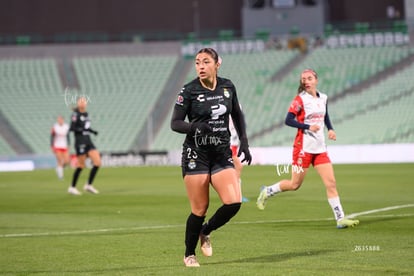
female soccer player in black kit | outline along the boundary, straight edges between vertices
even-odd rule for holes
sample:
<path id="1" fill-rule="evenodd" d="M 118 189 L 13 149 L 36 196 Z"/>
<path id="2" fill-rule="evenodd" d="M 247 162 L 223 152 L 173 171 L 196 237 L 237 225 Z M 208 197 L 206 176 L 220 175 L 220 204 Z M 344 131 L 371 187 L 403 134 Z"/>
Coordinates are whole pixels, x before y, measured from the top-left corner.
<path id="1" fill-rule="evenodd" d="M 92 185 L 95 176 L 101 164 L 100 154 L 90 139 L 90 134 L 98 135 L 98 132 L 90 128 L 90 120 L 86 111 L 87 101 L 85 97 L 80 97 L 77 102 L 77 107 L 72 114 L 70 130 L 74 132 L 75 140 L 75 148 L 77 156 L 78 164 L 73 176 L 72 183 L 68 190 L 69 194 L 78 195 L 82 194 L 76 189 L 77 181 L 82 170 L 85 166 L 85 162 L 87 157 L 91 159 L 93 166 L 90 172 L 88 183 L 85 183 L 84 190 L 95 194 L 100 193 Z"/>
<path id="2" fill-rule="evenodd" d="M 230 145 L 229 116 L 232 118 L 240 139 L 240 143 L 238 156 L 244 155 L 242 162 L 246 162 L 250 165 L 252 159 L 249 149 L 244 118 L 237 96 L 235 87 L 231 81 L 217 76 L 217 72 L 220 65 L 218 53 L 212 48 L 203 48 L 197 54 L 195 60 L 195 67 L 198 77 L 183 87 L 177 98 L 171 121 L 171 129 L 187 135 L 183 144 L 182 161 L 182 172 L 191 208 L 191 212 L 186 223 L 184 264 L 188 267 L 199 267 L 195 251 L 199 238 L 202 253 L 206 256 L 212 256 L 212 249 L 209 234 L 226 223 L 240 210 L 242 198 L 240 185 L 234 167 Z M 209 204 L 209 186 L 210 182 L 218 194 L 223 204 L 208 221 L 204 223 L 205 218 Z M 188 122 L 184 120 L 188 116 Z"/>

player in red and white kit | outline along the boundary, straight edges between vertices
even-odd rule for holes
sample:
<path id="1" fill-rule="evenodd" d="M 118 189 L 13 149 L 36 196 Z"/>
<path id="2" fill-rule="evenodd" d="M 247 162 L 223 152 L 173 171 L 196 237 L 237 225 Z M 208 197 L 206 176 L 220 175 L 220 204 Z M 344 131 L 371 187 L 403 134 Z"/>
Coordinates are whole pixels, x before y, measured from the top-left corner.
<path id="1" fill-rule="evenodd" d="M 51 147 L 54 154 L 55 154 L 57 163 L 56 172 L 59 179 L 63 179 L 64 173 L 64 168 L 70 161 L 68 148 L 69 142 L 69 125 L 64 122 L 64 118 L 61 116 L 57 116 L 57 122 L 53 126 L 51 130 Z"/>
<path id="2" fill-rule="evenodd" d="M 290 180 L 282 180 L 270 186 L 263 186 L 257 200 L 257 207 L 262 211 L 265 207 L 265 202 L 269 197 L 281 192 L 298 190 L 303 182 L 308 169 L 311 164 L 314 167 L 320 176 L 326 188 L 328 200 L 337 221 L 337 228 L 344 228 L 357 225 L 359 221 L 346 218 L 342 207 L 336 185 L 333 167 L 327 153 L 324 134 L 324 128 L 327 127 L 329 139 L 336 140 L 336 135 L 329 118 L 327 107 L 327 95 L 317 91 L 318 77 L 315 71 L 311 69 L 306 69 L 301 74 L 300 85 L 298 89 L 298 94 L 291 103 L 285 122 L 289 126 L 294 127 L 298 129 L 293 148 L 292 176 Z"/>

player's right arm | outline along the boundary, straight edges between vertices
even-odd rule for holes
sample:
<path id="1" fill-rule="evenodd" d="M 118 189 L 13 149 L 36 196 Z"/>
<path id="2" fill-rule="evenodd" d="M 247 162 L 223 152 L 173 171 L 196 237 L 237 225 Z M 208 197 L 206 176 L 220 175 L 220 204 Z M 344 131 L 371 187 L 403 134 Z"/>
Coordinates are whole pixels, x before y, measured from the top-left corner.
<path id="1" fill-rule="evenodd" d="M 81 123 L 78 112 L 74 111 L 71 117 L 71 120 L 70 131 L 72 131 L 76 134 L 82 134 L 83 130 L 83 125 L 81 125 Z"/>
<path id="2" fill-rule="evenodd" d="M 183 87 L 177 97 L 172 116 L 170 125 L 172 130 L 179 133 L 188 134 L 194 133 L 198 130 L 200 134 L 206 133 L 211 131 L 211 127 L 205 122 L 188 122 L 184 120 L 188 115 L 191 103 L 188 95 L 190 91 L 185 87 Z"/>
<path id="3" fill-rule="evenodd" d="M 50 146 L 53 150 L 54 147 L 54 143 L 55 133 L 53 126 L 51 130 L 50 141 Z"/>
<path id="4" fill-rule="evenodd" d="M 305 130 L 310 128 L 310 125 L 300 122 L 295 118 L 299 117 L 300 113 L 303 112 L 303 103 L 300 97 L 296 96 L 294 100 L 292 101 L 285 119 L 285 124 L 291 127 L 292 127 L 300 129 Z"/>
<path id="5" fill-rule="evenodd" d="M 173 113 L 171 119 L 170 126 L 173 131 L 186 134 L 190 132 L 191 128 L 191 124 L 190 123 L 185 121 L 189 107 L 189 101 L 186 96 L 186 89 L 187 88 L 183 87 L 178 95 L 174 106 Z"/>

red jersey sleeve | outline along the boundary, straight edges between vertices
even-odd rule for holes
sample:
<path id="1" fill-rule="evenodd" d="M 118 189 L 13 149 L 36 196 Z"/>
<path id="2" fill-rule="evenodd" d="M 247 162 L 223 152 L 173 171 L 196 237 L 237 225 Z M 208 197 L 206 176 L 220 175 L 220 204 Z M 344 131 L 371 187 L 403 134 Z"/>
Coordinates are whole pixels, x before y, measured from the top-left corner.
<path id="1" fill-rule="evenodd" d="M 303 102 L 300 96 L 296 96 L 291 103 L 289 108 L 288 111 L 289 112 L 295 114 L 297 116 L 303 108 Z"/>

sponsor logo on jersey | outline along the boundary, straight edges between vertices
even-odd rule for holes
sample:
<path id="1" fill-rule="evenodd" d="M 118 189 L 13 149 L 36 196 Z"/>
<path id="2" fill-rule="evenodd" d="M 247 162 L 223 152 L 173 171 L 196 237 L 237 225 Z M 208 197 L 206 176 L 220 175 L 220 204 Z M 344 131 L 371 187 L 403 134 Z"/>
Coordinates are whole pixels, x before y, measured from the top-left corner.
<path id="1" fill-rule="evenodd" d="M 176 104 L 180 105 L 184 105 L 183 104 L 184 99 L 182 95 L 178 95 L 176 102 Z"/>
<path id="2" fill-rule="evenodd" d="M 215 96 L 208 96 L 207 99 L 208 101 L 213 100 L 217 100 L 218 99 L 219 100 L 223 98 L 223 96 L 221 95 L 217 95 Z"/>
<path id="3" fill-rule="evenodd" d="M 199 102 L 204 102 L 205 100 L 205 96 L 206 95 L 202 94 L 198 96 L 197 99 Z"/>
<path id="4" fill-rule="evenodd" d="M 214 119 L 218 119 L 220 115 L 222 115 L 226 113 L 227 109 L 225 105 L 219 104 L 220 105 L 215 105 L 211 106 L 211 118 Z"/>

